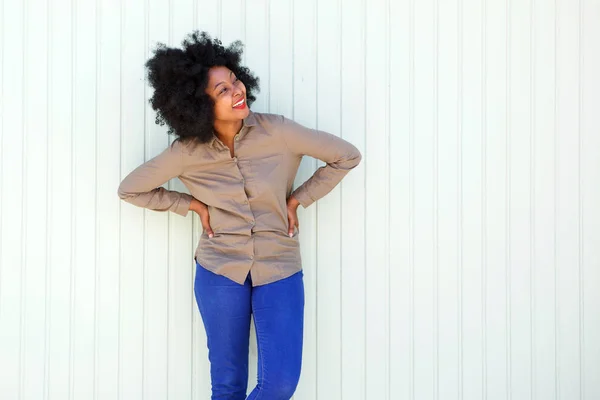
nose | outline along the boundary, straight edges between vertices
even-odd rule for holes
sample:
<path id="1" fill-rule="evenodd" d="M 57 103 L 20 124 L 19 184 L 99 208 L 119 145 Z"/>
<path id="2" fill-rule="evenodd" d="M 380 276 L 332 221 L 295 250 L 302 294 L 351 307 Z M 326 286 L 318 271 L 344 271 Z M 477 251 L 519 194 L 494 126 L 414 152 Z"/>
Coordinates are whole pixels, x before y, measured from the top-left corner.
<path id="1" fill-rule="evenodd" d="M 233 91 L 235 99 L 236 98 L 238 98 L 243 97 L 243 93 L 242 89 L 238 86 L 234 86 Z"/>
<path id="2" fill-rule="evenodd" d="M 240 81 L 236 81 L 238 82 L 233 83 L 232 88 L 232 92 L 234 95 L 235 96 L 243 95 L 242 86 Z"/>

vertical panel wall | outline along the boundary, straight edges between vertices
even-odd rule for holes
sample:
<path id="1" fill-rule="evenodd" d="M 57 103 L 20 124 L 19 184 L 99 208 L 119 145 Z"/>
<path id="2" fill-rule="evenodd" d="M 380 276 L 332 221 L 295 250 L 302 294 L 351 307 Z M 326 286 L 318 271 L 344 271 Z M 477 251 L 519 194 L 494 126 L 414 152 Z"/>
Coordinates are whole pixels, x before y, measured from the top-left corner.
<path id="1" fill-rule="evenodd" d="M 205 30 L 227 43 L 239 39 L 246 43 L 244 61 L 261 79 L 261 90 L 253 111 L 282 114 L 307 126 L 327 131 L 356 144 L 365 158 L 330 194 L 300 213 L 306 290 L 304 370 L 295 400 L 508 399 L 600 399 L 600 158 L 600 3 L 595 0 L 370 0 L 187 0 L 166 2 L 155 0 L 2 0 L 0 10 L 0 399 L 207 399 L 210 393 L 206 338 L 192 292 L 194 269 L 192 257 L 201 227 L 197 217 L 147 211 L 119 201 L 116 192 L 120 180 L 135 167 L 162 151 L 174 140 L 155 121 L 143 64 L 158 41 L 176 47 L 192 29 Z M 305 157 L 295 180 L 298 186 L 324 163 Z M 251 344 L 251 378 L 256 377 L 257 348 Z M 186 190 L 176 179 L 168 187 Z"/>

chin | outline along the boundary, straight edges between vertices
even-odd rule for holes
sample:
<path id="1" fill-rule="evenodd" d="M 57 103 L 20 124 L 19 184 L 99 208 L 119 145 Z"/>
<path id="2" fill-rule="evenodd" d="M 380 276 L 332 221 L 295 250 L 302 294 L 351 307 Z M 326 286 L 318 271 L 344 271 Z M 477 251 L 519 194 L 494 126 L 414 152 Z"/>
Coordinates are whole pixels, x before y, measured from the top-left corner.
<path id="1" fill-rule="evenodd" d="M 245 118 L 249 115 L 250 111 L 251 110 L 247 107 L 246 107 L 242 110 L 234 110 L 235 112 L 236 117 L 244 119 Z"/>

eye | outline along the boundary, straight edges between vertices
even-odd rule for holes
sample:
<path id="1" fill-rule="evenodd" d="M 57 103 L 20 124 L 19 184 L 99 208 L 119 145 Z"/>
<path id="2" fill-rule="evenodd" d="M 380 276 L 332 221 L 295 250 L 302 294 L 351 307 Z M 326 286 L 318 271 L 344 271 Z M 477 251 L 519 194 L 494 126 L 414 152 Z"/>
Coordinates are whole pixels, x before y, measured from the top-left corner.
<path id="1" fill-rule="evenodd" d="M 220 92 L 220 94 L 222 94 L 226 92 L 227 90 L 227 88 L 223 88 Z"/>

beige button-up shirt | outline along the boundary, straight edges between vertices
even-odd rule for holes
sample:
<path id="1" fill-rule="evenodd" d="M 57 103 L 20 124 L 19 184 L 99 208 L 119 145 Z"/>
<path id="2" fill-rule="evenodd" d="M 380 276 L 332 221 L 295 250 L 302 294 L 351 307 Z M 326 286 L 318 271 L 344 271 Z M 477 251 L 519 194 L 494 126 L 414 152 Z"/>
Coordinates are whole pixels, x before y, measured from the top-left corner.
<path id="1" fill-rule="evenodd" d="M 203 231 L 195 252 L 196 261 L 207 269 L 243 285 L 249 272 L 254 286 L 266 284 L 288 277 L 302 269 L 297 229 L 291 239 L 288 234 L 287 201 L 291 193 L 305 208 L 331 191 L 351 169 L 359 164 L 362 156 L 355 146 L 329 133 L 307 128 L 282 116 L 250 112 L 234 141 L 234 157 L 230 156 L 230 151 L 216 136 L 208 143 L 189 142 L 184 144 L 178 140 L 160 154 L 135 169 L 121 182 L 118 192 L 120 198 L 134 205 L 158 211 L 171 211 L 184 216 L 188 213 L 192 196 L 207 205 L 214 234 L 212 239 Z M 292 187 L 301 159 L 305 154 L 327 163 L 292 193 Z M 177 176 L 191 194 L 168 190 L 160 186 Z"/>

